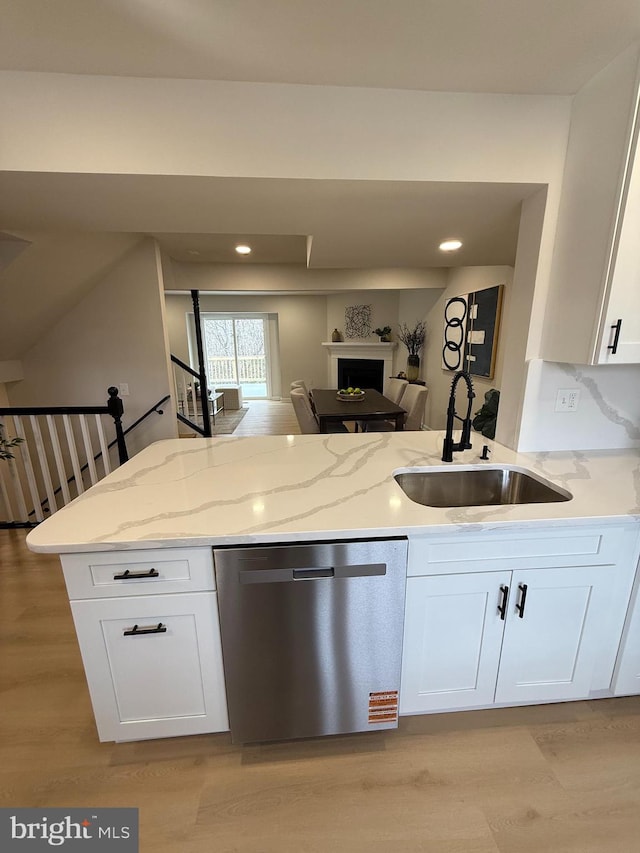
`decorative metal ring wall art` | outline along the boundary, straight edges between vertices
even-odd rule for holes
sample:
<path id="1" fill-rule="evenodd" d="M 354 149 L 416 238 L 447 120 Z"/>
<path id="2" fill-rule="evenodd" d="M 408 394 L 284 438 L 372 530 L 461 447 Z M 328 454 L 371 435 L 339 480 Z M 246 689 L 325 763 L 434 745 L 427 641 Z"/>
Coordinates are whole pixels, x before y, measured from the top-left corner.
<path id="1" fill-rule="evenodd" d="M 467 302 L 464 297 L 453 297 L 447 301 L 444 313 L 445 322 L 444 335 L 444 343 L 442 353 L 442 363 L 445 368 L 454 371 L 461 369 L 463 361 L 466 332 Z"/>

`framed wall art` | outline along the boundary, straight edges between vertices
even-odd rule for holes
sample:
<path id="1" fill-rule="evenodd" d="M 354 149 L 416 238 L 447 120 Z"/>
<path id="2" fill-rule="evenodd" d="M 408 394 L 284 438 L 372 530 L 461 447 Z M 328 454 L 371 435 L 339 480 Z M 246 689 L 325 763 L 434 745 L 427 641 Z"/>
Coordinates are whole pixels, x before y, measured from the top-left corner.
<path id="1" fill-rule="evenodd" d="M 371 305 L 358 305 L 354 306 L 349 306 L 345 308 L 345 333 L 347 338 L 367 338 L 371 333 Z"/>
<path id="2" fill-rule="evenodd" d="M 448 299 L 445 305 L 444 318 L 444 335 L 442 355 L 442 368 L 450 371 L 467 370 L 470 374 L 492 379 L 494 376 L 504 285 L 497 286 Z"/>

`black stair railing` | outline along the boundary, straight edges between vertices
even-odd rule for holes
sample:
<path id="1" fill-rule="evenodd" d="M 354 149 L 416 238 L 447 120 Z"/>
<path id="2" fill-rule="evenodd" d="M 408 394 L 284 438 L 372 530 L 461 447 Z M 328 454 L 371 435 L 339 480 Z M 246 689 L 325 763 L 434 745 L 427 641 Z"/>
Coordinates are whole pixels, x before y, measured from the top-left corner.
<path id="1" fill-rule="evenodd" d="M 11 458 L 0 460 L 0 527 L 31 526 L 83 493 L 88 486 L 96 483 L 111 470 L 110 449 L 116 446 L 119 465 L 128 460 L 125 436 L 153 413 L 162 414 L 161 405 L 171 397 L 166 395 L 125 430 L 122 425 L 123 405 L 116 386 L 108 388 L 109 398 L 105 406 L 66 407 L 0 407 L 0 437 L 19 440 L 10 450 Z M 111 416 L 115 437 L 107 443 L 103 421 L 104 416 Z"/>

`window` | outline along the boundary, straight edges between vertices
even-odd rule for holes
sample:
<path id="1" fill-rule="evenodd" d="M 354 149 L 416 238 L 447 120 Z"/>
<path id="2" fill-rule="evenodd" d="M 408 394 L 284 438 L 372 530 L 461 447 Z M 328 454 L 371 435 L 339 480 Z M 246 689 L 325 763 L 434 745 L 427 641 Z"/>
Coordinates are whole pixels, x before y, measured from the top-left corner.
<path id="1" fill-rule="evenodd" d="M 271 396 L 267 316 L 258 314 L 222 314 L 202 313 L 201 317 L 203 328 L 203 342 L 205 361 L 209 386 L 213 388 L 229 385 L 241 385 L 244 398 L 266 398 Z"/>

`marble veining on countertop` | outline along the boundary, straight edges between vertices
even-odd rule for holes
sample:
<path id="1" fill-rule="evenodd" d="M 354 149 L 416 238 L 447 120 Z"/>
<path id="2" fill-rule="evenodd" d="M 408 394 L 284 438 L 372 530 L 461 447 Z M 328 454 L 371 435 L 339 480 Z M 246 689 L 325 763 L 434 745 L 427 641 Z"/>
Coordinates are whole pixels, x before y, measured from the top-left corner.
<path id="1" fill-rule="evenodd" d="M 527 468 L 573 493 L 572 501 L 529 505 L 451 508 L 426 507 L 409 500 L 392 476 L 395 469 L 441 465 L 442 432 L 416 432 L 245 437 L 162 441 L 150 446 L 32 531 L 26 541 L 32 550 L 52 553 L 223 544 L 412 534 L 423 532 L 531 526 L 542 523 L 572 524 L 640 521 L 640 452 L 636 450 L 517 453 L 474 434 L 474 449 L 456 454 L 452 464 L 479 465 L 511 464 Z M 488 462 L 479 458 L 484 443 L 492 449 Z"/>

